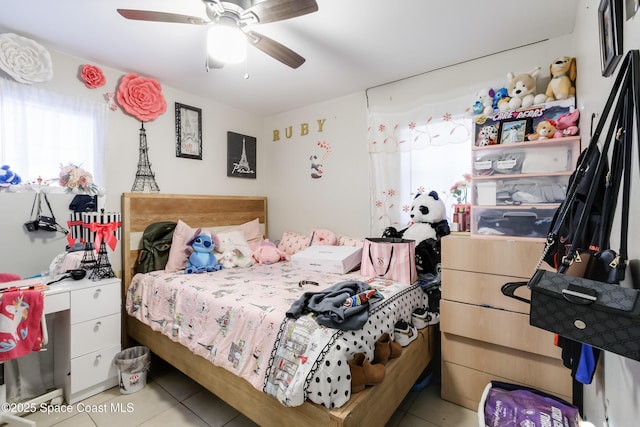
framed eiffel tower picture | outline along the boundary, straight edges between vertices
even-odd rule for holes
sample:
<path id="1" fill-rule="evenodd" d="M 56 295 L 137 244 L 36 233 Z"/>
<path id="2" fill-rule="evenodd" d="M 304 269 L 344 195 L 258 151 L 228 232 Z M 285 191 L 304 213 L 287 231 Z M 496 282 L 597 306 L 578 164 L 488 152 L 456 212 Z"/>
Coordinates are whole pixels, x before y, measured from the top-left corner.
<path id="1" fill-rule="evenodd" d="M 202 160 L 202 111 L 198 108 L 189 106 L 175 102 L 175 109 L 176 146 L 176 156 L 179 157 Z"/>
<path id="2" fill-rule="evenodd" d="M 256 155 L 257 149 L 255 137 L 248 136 L 229 131 L 227 134 L 227 177 L 238 177 L 256 179 Z"/>

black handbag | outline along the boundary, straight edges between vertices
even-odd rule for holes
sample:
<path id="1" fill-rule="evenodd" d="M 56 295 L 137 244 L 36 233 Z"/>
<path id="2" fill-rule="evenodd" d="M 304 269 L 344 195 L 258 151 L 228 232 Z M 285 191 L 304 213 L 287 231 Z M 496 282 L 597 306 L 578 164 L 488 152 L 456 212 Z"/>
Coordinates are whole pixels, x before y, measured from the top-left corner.
<path id="1" fill-rule="evenodd" d="M 30 220 L 24 223 L 25 229 L 29 232 L 43 231 L 54 232 L 60 232 L 64 234 L 68 234 L 68 230 L 59 225 L 56 220 L 46 194 L 45 194 L 39 192 L 35 195 L 30 216 Z M 42 202 L 43 197 L 49 211 L 49 216 L 43 215 Z M 35 211 L 35 217 L 33 216 Z"/>
<path id="2" fill-rule="evenodd" d="M 502 288 L 502 293 L 507 296 L 530 303 L 530 325 L 556 333 L 563 337 L 636 360 L 640 359 L 640 290 L 618 285 L 624 280 L 627 263 L 627 248 L 630 199 L 632 142 L 640 136 L 640 52 L 634 49 L 626 56 L 605 109 L 607 113 L 602 116 L 589 148 L 593 146 L 605 121 L 618 89 L 621 88 L 605 143 L 585 200 L 581 200 L 584 207 L 572 232 L 574 236 L 581 236 L 584 231 L 596 197 L 599 174 L 603 172 L 610 144 L 613 140 L 614 145 L 610 171 L 607 175 L 607 185 L 602 198 L 602 208 L 595 249 L 578 247 L 585 242 L 577 238 L 572 241 L 560 263 L 557 272 L 538 269 L 528 282 L 507 283 Z M 620 188 L 622 188 L 622 211 L 620 247 L 619 253 L 609 248 L 609 239 Z M 553 250 L 558 224 L 554 223 L 538 267 L 549 250 Z M 579 257 L 587 263 L 581 271 L 584 277 L 568 274 L 572 265 Z M 531 301 L 515 295 L 517 288 L 527 285 L 531 291 Z M 570 210 L 572 206 L 564 206 L 564 210 L 558 214 L 558 220 Z M 575 194 L 568 194 L 567 198 L 572 197 L 575 203 Z M 585 182 L 580 180 L 573 188 Z"/>
<path id="3" fill-rule="evenodd" d="M 503 286 L 502 292 L 506 295 L 530 303 L 530 325 L 559 334 L 561 336 L 640 361 L 640 291 L 617 285 L 545 270 L 537 270 L 529 282 L 508 283 Z M 531 301 L 513 294 L 517 288 L 527 285 L 531 290 Z"/>

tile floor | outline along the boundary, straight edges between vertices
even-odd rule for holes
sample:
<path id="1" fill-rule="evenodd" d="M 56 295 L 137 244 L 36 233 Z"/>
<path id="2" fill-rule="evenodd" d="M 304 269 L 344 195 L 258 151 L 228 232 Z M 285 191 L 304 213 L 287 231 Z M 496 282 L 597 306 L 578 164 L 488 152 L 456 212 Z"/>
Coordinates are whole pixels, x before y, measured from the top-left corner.
<path id="1" fill-rule="evenodd" d="M 59 427 L 124 427 L 135 426 L 152 427 L 156 426 L 233 427 L 257 426 L 245 417 L 184 375 L 162 361 L 154 358 L 148 382 L 144 389 L 132 394 L 121 394 L 118 386 L 82 401 L 85 411 L 79 412 L 75 404 L 71 413 L 47 414 L 41 411 L 26 417 L 36 421 L 38 427 L 54 426 Z M 439 383 L 433 382 L 420 392 L 409 392 L 399 408 L 386 425 L 386 427 L 478 427 L 477 413 L 446 401 L 440 399 Z M 112 413 L 88 412 L 93 408 L 103 408 L 105 403 L 118 405 L 123 411 Z"/>

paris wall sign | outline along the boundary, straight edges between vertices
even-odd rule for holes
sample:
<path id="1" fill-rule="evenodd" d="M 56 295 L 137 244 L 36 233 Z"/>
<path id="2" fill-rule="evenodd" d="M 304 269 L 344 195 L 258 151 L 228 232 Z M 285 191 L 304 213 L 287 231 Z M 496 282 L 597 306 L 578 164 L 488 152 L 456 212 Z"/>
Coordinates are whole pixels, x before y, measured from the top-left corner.
<path id="1" fill-rule="evenodd" d="M 256 152 L 257 150 L 255 137 L 248 136 L 229 131 L 227 134 L 227 177 L 238 177 L 256 179 Z"/>

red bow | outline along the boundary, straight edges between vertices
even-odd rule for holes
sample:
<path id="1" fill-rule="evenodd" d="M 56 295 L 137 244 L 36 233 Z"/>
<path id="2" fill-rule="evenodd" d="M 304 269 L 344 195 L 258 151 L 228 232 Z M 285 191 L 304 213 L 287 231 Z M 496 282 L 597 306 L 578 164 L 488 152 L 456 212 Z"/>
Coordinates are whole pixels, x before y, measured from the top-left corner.
<path id="1" fill-rule="evenodd" d="M 77 221 L 72 221 L 68 220 L 67 223 L 70 230 L 71 230 L 71 227 L 76 226 L 82 226 L 83 222 L 79 220 Z M 67 240 L 70 248 L 74 245 L 76 238 L 72 237 L 72 233 L 68 233 L 67 236 Z M 84 240 L 80 238 L 81 242 Z"/>
<path id="2" fill-rule="evenodd" d="M 121 226 L 121 222 L 111 222 L 106 224 L 94 223 L 89 223 L 89 230 L 96 233 L 94 245 L 97 253 L 100 247 L 103 240 L 110 247 L 112 251 L 115 251 L 117 240 L 115 233 L 117 229 Z"/>

